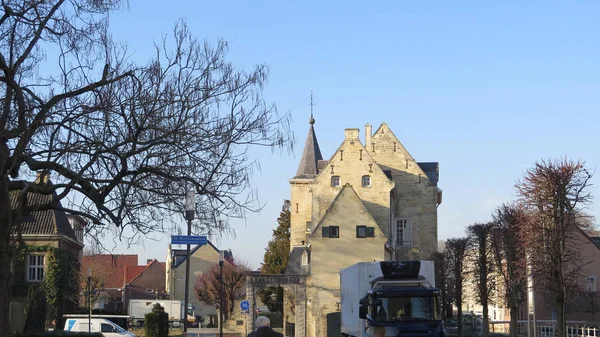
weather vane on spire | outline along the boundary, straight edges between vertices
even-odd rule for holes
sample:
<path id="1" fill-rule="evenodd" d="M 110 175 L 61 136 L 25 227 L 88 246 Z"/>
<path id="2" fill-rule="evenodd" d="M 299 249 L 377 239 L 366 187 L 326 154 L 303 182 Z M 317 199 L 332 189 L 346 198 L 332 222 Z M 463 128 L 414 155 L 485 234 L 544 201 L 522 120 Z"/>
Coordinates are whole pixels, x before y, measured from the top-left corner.
<path id="1" fill-rule="evenodd" d="M 315 122 L 315 120 L 313 116 L 313 109 L 314 105 L 313 100 L 313 93 L 311 89 L 310 105 L 311 109 L 311 113 L 310 117 L 309 124 L 313 125 Z"/>

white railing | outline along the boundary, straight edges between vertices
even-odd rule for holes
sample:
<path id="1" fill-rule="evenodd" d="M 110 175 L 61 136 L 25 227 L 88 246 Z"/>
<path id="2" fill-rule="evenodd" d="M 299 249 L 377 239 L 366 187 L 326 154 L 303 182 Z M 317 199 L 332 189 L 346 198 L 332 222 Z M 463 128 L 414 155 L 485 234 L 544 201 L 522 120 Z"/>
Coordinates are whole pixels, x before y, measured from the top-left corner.
<path id="1" fill-rule="evenodd" d="M 572 321 L 567 321 L 566 332 L 566 337 L 600 337 L 600 332 L 599 330 L 600 322 Z M 536 332 L 535 337 L 556 337 L 557 335 L 555 320 L 537 320 L 535 325 L 536 327 Z M 509 335 L 510 331 L 509 326 L 511 321 L 490 321 L 489 329 L 490 333 L 497 335 Z M 534 333 L 528 334 L 529 328 L 533 333 L 533 322 L 529 322 L 526 320 L 519 320 L 517 323 L 517 336 L 522 337 L 534 337 Z M 446 329 L 451 331 L 448 335 L 451 336 L 456 334 L 455 328 L 451 329 Z M 480 334 L 481 329 L 475 329 L 474 335 Z"/>
<path id="2" fill-rule="evenodd" d="M 586 326 L 585 324 L 581 325 L 566 325 L 566 337 L 598 337 L 598 328 L 594 327 Z M 550 325 L 537 325 L 538 337 L 553 337 L 557 336 L 556 326 L 554 324 Z"/>

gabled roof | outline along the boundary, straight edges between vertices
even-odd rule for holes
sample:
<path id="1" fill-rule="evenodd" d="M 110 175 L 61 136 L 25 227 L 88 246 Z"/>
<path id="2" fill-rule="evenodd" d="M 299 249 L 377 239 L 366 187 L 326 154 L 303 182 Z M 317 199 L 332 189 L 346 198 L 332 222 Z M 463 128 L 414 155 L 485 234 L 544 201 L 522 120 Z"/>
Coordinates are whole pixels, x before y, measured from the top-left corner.
<path id="1" fill-rule="evenodd" d="M 294 247 L 290 253 L 287 265 L 284 274 L 291 275 L 310 275 L 310 251 L 308 247 L 304 246 L 300 246 L 298 247 Z M 302 265 L 302 255 L 305 251 L 308 255 L 309 265 Z"/>
<path id="2" fill-rule="evenodd" d="M 134 275 L 131 279 L 129 279 L 124 283 L 130 283 L 140 276 L 147 270 L 152 266 L 155 265 L 162 267 L 162 269 L 166 269 L 164 263 L 159 262 L 158 260 L 154 259 L 154 260 L 145 266 L 134 266 L 138 268 L 132 268 L 132 272 L 134 270 L 140 269 L 138 273 Z"/>
<path id="3" fill-rule="evenodd" d="M 302 155 L 295 178 L 310 178 L 316 176 L 318 172 L 318 165 L 319 161 L 323 159 L 318 143 L 316 135 L 313 126 L 315 121 L 311 113 L 311 117 L 309 121 L 310 126 L 308 135 L 305 144 Z"/>
<path id="4" fill-rule="evenodd" d="M 64 211 L 50 210 L 37 211 L 25 216 L 21 224 L 22 234 L 43 235 L 63 235 L 77 242 L 76 236 L 68 220 L 67 215 Z M 42 205 L 50 203 L 57 197 L 56 193 L 46 195 L 32 192 L 28 192 L 26 198 L 28 206 L 37 205 Z M 19 191 L 11 191 L 10 196 L 12 209 L 17 209 Z M 60 201 L 57 206 L 61 207 Z"/>
<path id="5" fill-rule="evenodd" d="M 332 209 L 344 193 L 351 193 L 359 205 L 365 212 L 372 221 L 379 226 L 377 222 L 373 217 L 364 204 L 362 200 L 358 195 L 352 186 L 348 183 L 346 183 L 339 192 L 328 207 L 323 215 L 319 220 L 318 223 L 312 231 L 310 235 L 313 236 L 318 232 L 317 230 L 331 212 Z"/>
<path id="6" fill-rule="evenodd" d="M 187 258 L 187 250 L 179 249 L 174 249 L 170 252 L 172 252 L 172 260 L 173 268 L 177 268 L 183 263 L 184 263 Z M 224 259 L 233 265 L 234 261 L 233 256 L 231 250 L 222 250 L 224 255 Z M 202 245 L 196 245 L 195 247 L 190 249 L 190 255 L 193 255 Z M 209 239 L 206 244 L 213 248 L 216 252 L 220 251 Z"/>

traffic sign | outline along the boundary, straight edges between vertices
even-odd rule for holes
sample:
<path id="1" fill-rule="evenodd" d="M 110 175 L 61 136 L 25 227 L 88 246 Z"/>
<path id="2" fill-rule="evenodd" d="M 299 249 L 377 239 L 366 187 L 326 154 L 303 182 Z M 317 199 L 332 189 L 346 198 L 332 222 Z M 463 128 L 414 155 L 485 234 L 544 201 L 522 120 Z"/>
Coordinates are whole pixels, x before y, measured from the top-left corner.
<path id="1" fill-rule="evenodd" d="M 171 244 L 182 244 L 199 245 L 203 245 L 207 244 L 207 237 L 205 236 L 192 236 L 176 235 L 172 235 L 171 238 Z"/>
<path id="2" fill-rule="evenodd" d="M 243 311 L 247 311 L 251 308 L 250 307 L 249 301 L 245 300 L 244 300 L 240 302 L 240 309 Z"/>

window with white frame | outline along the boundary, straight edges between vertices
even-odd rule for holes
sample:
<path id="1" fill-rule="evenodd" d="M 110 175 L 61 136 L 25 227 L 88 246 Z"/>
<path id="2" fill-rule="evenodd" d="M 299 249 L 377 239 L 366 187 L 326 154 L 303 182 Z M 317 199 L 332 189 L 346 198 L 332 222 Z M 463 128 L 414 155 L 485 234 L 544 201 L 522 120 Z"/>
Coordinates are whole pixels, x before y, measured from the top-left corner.
<path id="1" fill-rule="evenodd" d="M 307 266 L 309 263 L 309 259 L 308 252 L 306 251 L 304 251 L 301 256 L 301 263 L 303 266 Z"/>
<path id="2" fill-rule="evenodd" d="M 28 282 L 39 282 L 43 281 L 44 277 L 44 255 L 38 254 L 33 255 L 27 255 L 27 271 L 26 276 Z"/>
<path id="3" fill-rule="evenodd" d="M 595 292 L 596 290 L 596 277 L 594 276 L 588 276 L 586 282 L 586 287 L 587 291 L 591 292 Z"/>
<path id="4" fill-rule="evenodd" d="M 334 187 L 339 187 L 341 183 L 340 178 L 340 176 L 332 176 L 331 179 L 331 186 Z"/>
<path id="5" fill-rule="evenodd" d="M 368 175 L 364 175 L 361 180 L 362 186 L 363 187 L 370 187 L 371 185 L 371 177 Z"/>
<path id="6" fill-rule="evenodd" d="M 394 234 L 394 242 L 396 246 L 412 247 L 412 220 L 409 218 L 400 218 L 398 219 L 394 219 L 394 228 L 393 226 Z"/>

